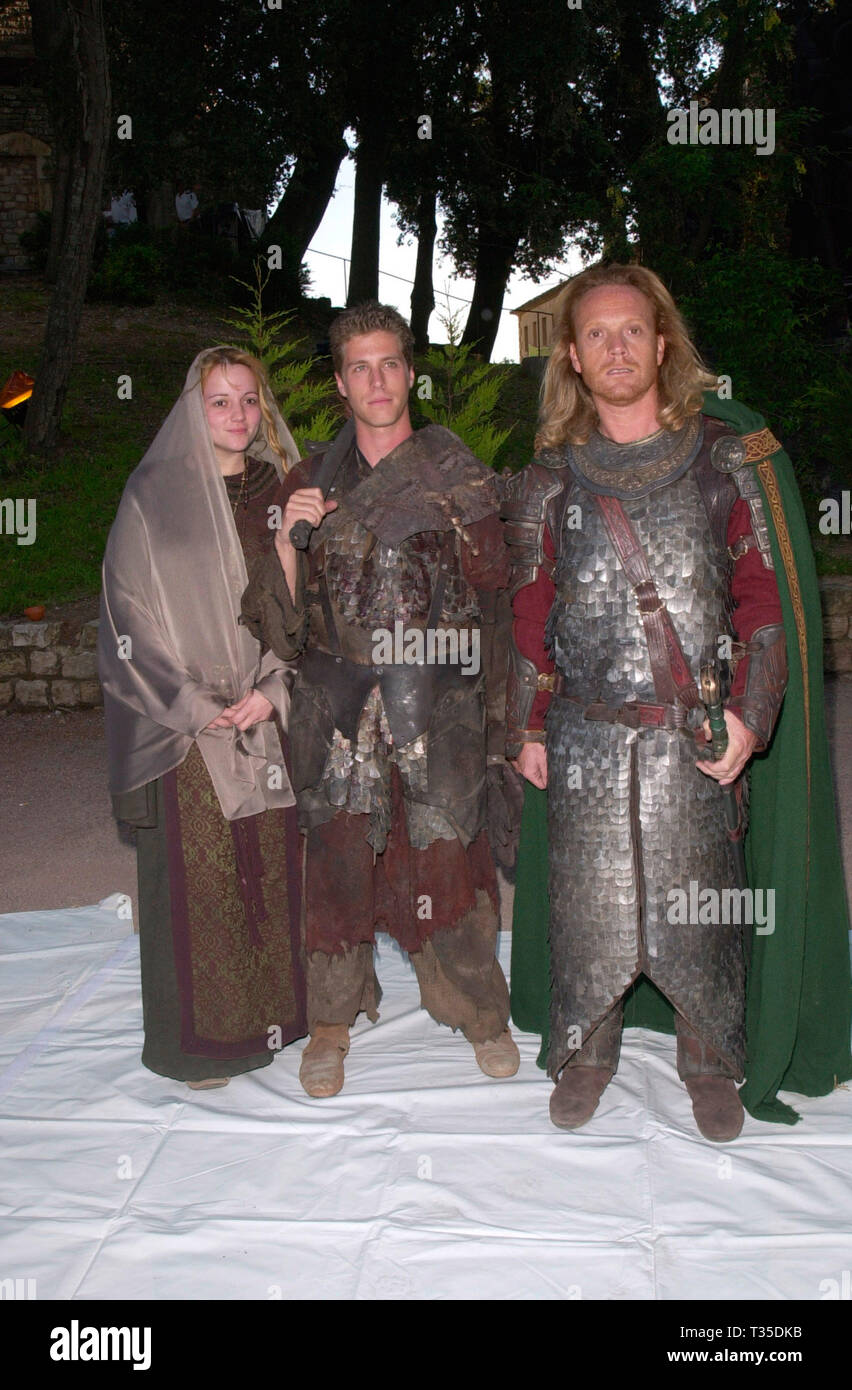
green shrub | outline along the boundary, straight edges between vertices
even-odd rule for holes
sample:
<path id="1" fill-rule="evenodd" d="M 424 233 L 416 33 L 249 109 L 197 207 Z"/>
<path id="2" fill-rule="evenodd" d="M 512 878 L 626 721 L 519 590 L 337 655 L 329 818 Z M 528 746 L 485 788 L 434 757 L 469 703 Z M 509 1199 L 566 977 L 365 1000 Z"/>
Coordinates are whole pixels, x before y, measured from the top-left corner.
<path id="1" fill-rule="evenodd" d="M 155 247 L 132 241 L 127 242 L 116 239 L 115 245 L 111 246 L 100 267 L 89 282 L 88 296 L 91 300 L 102 301 L 119 304 L 150 305 L 155 302 L 162 271 L 161 256 Z"/>
<path id="2" fill-rule="evenodd" d="M 763 414 L 769 426 L 789 450 L 800 486 L 806 494 L 815 490 L 820 473 L 846 466 L 850 420 L 849 370 L 837 361 L 836 351 L 826 339 L 825 316 L 841 290 L 839 277 L 814 262 L 797 259 L 780 250 L 756 247 L 744 252 L 716 252 L 695 268 L 690 289 L 681 295 L 680 305 L 696 334 L 699 347 L 713 369 L 730 377 L 733 396 Z"/>
<path id="3" fill-rule="evenodd" d="M 500 395 L 508 374 L 490 364 L 471 360 L 474 345 L 461 343 L 460 311 L 452 312 L 448 297 L 446 312 L 438 317 L 448 336 L 447 346 L 431 346 L 421 361 L 427 370 L 418 378 L 417 411 L 427 419 L 453 431 L 484 464 L 491 466 L 514 426 L 502 429 L 494 421 Z"/>
<path id="4" fill-rule="evenodd" d="M 31 228 L 19 235 L 19 244 L 27 255 L 30 268 L 38 274 L 43 274 L 46 267 L 51 235 L 52 218 L 50 212 L 41 211 L 36 214 L 36 220 Z"/>
<path id="5" fill-rule="evenodd" d="M 27 255 L 30 269 L 42 276 L 46 268 L 49 251 L 52 227 L 52 216 L 50 212 L 41 211 L 36 214 L 36 219 L 33 225 L 19 236 L 19 244 Z M 93 262 L 97 266 L 105 255 L 107 247 L 107 232 L 105 223 L 101 220 L 96 232 Z"/>

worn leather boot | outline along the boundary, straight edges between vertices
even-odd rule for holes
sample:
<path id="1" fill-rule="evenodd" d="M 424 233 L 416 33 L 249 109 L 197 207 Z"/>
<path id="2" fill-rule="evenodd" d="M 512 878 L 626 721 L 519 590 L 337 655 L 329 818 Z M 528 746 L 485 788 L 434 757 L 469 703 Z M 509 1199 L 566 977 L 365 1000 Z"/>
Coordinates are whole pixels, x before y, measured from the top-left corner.
<path id="1" fill-rule="evenodd" d="M 302 1055 L 299 1077 L 302 1086 L 306 1093 L 315 1098 L 328 1098 L 340 1092 L 344 1082 L 344 1059 L 350 1048 L 349 1031 L 347 1025 L 317 1025 Z"/>
<path id="2" fill-rule="evenodd" d="M 744 1120 L 744 1110 L 734 1081 L 728 1077 L 708 1074 L 683 1078 L 691 1099 L 693 1111 L 698 1129 L 705 1138 L 714 1142 L 725 1142 L 735 1139 L 741 1131 Z"/>
<path id="3" fill-rule="evenodd" d="M 495 1078 L 505 1078 L 515 1075 L 519 1067 L 520 1058 L 518 1050 L 508 1026 L 498 1038 L 481 1043 L 473 1043 L 477 1064 L 486 1075 Z"/>
<path id="4" fill-rule="evenodd" d="M 564 1068 L 550 1098 L 550 1117 L 555 1126 L 573 1131 L 585 1124 L 593 1116 L 603 1092 L 613 1075 L 612 1070 L 601 1067 L 578 1065 Z"/>

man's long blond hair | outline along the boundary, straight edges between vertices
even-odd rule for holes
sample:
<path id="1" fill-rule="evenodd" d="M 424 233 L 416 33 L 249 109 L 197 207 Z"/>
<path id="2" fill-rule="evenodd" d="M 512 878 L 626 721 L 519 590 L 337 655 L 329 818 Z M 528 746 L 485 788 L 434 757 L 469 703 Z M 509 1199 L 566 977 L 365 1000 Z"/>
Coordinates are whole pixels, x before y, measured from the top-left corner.
<path id="1" fill-rule="evenodd" d="M 691 341 L 684 321 L 669 292 L 656 274 L 642 266 L 601 263 L 580 273 L 569 282 L 561 300 L 557 343 L 550 357 L 542 387 L 539 426 L 535 442 L 536 451 L 559 448 L 566 442 L 585 443 L 598 423 L 598 416 L 589 390 L 571 363 L 569 348 L 576 339 L 574 316 L 580 299 L 591 290 L 606 286 L 629 286 L 641 292 L 653 305 L 656 332 L 665 338 L 665 350 L 657 381 L 659 400 L 658 418 L 664 429 L 675 430 L 681 428 L 687 418 L 701 410 L 704 390 L 717 385 L 717 379 L 705 366 Z"/>
<path id="2" fill-rule="evenodd" d="M 273 411 L 275 401 L 265 367 L 259 359 L 245 350 L 227 346 L 211 349 L 199 360 L 201 389 L 203 393 L 210 372 L 220 366 L 226 374 L 229 366 L 241 365 L 247 367 L 255 377 L 261 413 L 268 442 L 281 461 L 285 474 L 296 460 L 289 458 L 279 437 Z"/>

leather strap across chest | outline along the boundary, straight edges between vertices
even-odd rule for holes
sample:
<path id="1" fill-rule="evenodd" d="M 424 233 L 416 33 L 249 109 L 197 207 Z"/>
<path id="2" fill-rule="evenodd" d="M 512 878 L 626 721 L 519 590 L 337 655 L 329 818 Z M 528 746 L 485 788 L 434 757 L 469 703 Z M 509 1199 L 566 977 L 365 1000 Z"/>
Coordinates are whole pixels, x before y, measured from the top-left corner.
<path id="1" fill-rule="evenodd" d="M 612 496 L 593 495 L 593 499 L 600 512 L 606 531 L 636 597 L 648 647 L 652 677 L 657 698 L 663 704 L 679 703 L 689 709 L 700 705 L 700 695 L 670 615 L 656 588 L 644 551 L 633 527 L 620 501 Z"/>

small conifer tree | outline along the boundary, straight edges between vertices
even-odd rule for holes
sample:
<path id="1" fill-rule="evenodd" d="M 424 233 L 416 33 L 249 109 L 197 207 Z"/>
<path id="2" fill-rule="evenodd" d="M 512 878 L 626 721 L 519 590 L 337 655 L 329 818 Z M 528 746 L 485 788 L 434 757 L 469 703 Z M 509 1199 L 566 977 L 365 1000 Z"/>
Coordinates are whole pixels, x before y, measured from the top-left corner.
<path id="1" fill-rule="evenodd" d="M 323 442 L 331 439 L 340 427 L 340 417 L 329 404 L 333 394 L 328 384 L 309 380 L 309 375 L 319 358 L 304 354 L 304 340 L 284 337 L 283 332 L 295 316 L 295 310 L 266 312 L 263 305 L 263 293 L 272 272 L 262 264 L 262 257 L 255 260 L 255 285 L 232 277 L 249 292 L 250 300 L 248 307 L 231 307 L 230 316 L 221 321 L 228 327 L 237 331 L 241 339 L 234 345 L 243 347 L 261 360 L 267 371 L 272 389 L 301 454 L 306 453 L 307 442 Z"/>
<path id="2" fill-rule="evenodd" d="M 447 309 L 438 317 L 447 334 L 447 345 L 432 346 L 421 360 L 426 369 L 421 375 L 417 393 L 419 410 L 430 420 L 453 430 L 483 463 L 491 467 L 500 448 L 514 427 L 500 429 L 493 423 L 493 415 L 506 374 L 490 364 L 470 360 L 474 345 L 461 343 L 460 310 L 452 311 L 447 293 Z"/>

